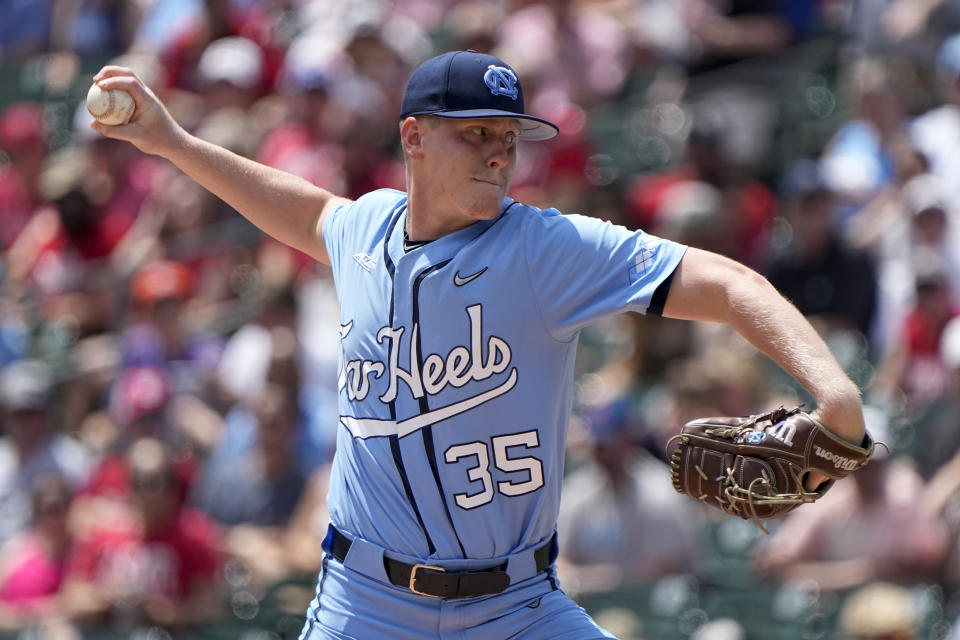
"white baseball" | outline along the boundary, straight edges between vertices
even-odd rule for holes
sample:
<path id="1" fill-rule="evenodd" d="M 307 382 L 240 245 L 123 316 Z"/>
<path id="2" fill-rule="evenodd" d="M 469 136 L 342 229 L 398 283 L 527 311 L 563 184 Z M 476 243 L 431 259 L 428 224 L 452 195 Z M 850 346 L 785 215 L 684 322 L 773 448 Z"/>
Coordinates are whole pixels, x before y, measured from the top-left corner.
<path id="1" fill-rule="evenodd" d="M 86 99 L 86 105 L 89 112 L 98 122 L 109 125 L 126 124 L 135 111 L 135 104 L 131 95 L 125 91 L 115 89 L 109 90 L 102 89 L 98 84 L 94 83 L 89 89 Z"/>

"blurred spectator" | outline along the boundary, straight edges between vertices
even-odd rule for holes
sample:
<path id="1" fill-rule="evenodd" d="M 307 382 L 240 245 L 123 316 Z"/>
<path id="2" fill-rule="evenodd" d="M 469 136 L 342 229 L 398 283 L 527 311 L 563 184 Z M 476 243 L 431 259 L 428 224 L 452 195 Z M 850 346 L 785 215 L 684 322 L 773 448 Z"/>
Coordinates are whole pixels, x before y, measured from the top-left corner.
<path id="1" fill-rule="evenodd" d="M 849 33 L 852 48 L 869 52 L 888 52 L 893 50 L 917 59 L 925 59 L 931 57 L 940 41 L 960 26 L 960 14 L 955 3 L 938 0 L 853 0 L 845 17 L 844 30 Z"/>
<path id="2" fill-rule="evenodd" d="M 263 236 L 253 225 L 235 215 L 225 203 L 179 172 L 172 170 L 157 177 L 151 197 L 144 203 L 137 222 L 124 239 L 123 255 L 113 260 L 115 274 L 118 279 L 150 271 L 152 262 L 173 262 L 186 267 L 192 271 L 192 287 L 181 296 L 184 310 L 209 307 L 204 317 L 208 319 L 219 303 L 229 302 L 246 293 L 245 282 L 237 282 L 237 275 L 249 270 L 251 259 L 249 248 L 262 241 Z M 251 121 L 244 110 L 224 109 L 209 115 L 198 128 L 197 133 L 240 154 L 251 153 L 257 139 L 248 135 Z M 150 317 L 148 313 L 155 301 L 143 299 L 136 301 L 136 308 L 128 308 L 132 316 L 123 323 L 138 322 Z"/>
<path id="3" fill-rule="evenodd" d="M 68 367 L 69 374 L 63 382 L 60 398 L 62 429 L 78 438 L 95 458 L 100 455 L 109 443 L 101 435 L 99 417 L 104 414 L 104 402 L 111 384 L 117 373 L 119 361 L 119 347 L 117 337 L 114 333 L 105 333 L 80 340 L 71 350 Z"/>
<path id="4" fill-rule="evenodd" d="M 869 339 L 875 353 L 881 356 L 887 352 L 914 298 L 915 268 L 913 264 L 917 246 L 925 234 L 919 234 L 920 230 L 930 227 L 928 222 L 931 205 L 936 209 L 942 206 L 942 190 L 938 188 L 937 179 L 929 174 L 926 159 L 911 146 L 900 144 L 895 151 L 896 167 L 895 181 L 887 186 L 873 199 L 849 218 L 843 235 L 853 247 L 867 250 L 872 257 L 878 274 L 878 293 L 877 306 Z M 934 243 L 938 249 L 947 249 L 947 243 L 941 238 Z"/>
<path id="5" fill-rule="evenodd" d="M 50 46 L 53 50 L 74 52 L 84 57 L 101 57 L 125 50 L 130 44 L 134 28 L 139 20 L 144 4 L 136 2 L 126 2 L 122 0 L 77 0 L 70 2 L 52 2 L 53 13 L 51 23 Z"/>
<path id="6" fill-rule="evenodd" d="M 134 367 L 117 376 L 110 387 L 107 410 L 98 418 L 105 423 L 99 426 L 97 438 L 99 456 L 87 482 L 83 485 L 76 499 L 74 525 L 80 534 L 109 520 L 125 510 L 131 494 L 129 469 L 126 458 L 130 446 L 139 439 L 146 437 L 170 441 L 171 437 L 165 410 L 169 399 L 169 384 L 163 370 L 153 367 Z M 194 469 L 191 459 L 191 465 L 177 465 L 178 474 L 185 487 Z"/>
<path id="7" fill-rule="evenodd" d="M 839 628 L 842 640 L 911 640 L 916 637 L 915 631 L 918 621 L 913 597 L 909 589 L 901 585 L 884 582 L 872 582 L 848 595 L 842 605 L 839 618 Z"/>
<path id="8" fill-rule="evenodd" d="M 948 37 L 942 42 L 934 62 L 938 93 L 944 101 L 918 117 L 912 122 L 909 129 L 910 139 L 916 147 L 929 161 L 931 172 L 938 177 L 946 188 L 947 200 L 951 207 L 960 203 L 960 160 L 955 152 L 960 140 L 960 33 Z"/>
<path id="9" fill-rule="evenodd" d="M 123 368 L 146 366 L 162 368 L 167 377 L 171 393 L 191 393 L 202 394 L 209 390 L 223 347 L 223 339 L 190 320 L 191 304 L 196 301 L 198 285 L 196 272 L 188 265 L 175 260 L 157 259 L 143 266 L 134 276 L 130 284 L 131 316 L 121 335 L 121 354 Z"/>
<path id="10" fill-rule="evenodd" d="M 294 574 L 314 576 L 321 570 L 324 556 L 322 542 L 327 533 L 330 520 L 327 505 L 327 494 L 329 490 L 329 478 L 330 466 L 328 464 L 318 468 L 309 476 L 296 508 L 282 536 L 282 548 L 286 570 Z"/>
<path id="11" fill-rule="evenodd" d="M 220 560 L 218 554 L 218 533 L 213 523 L 200 513 L 184 506 L 182 489 L 167 449 L 157 440 L 145 438 L 134 443 L 125 459 L 130 479 L 132 503 L 126 517 L 102 523 L 80 540 L 68 563 L 62 598 L 64 612 L 83 625 L 108 623 L 129 633 L 139 626 L 159 626 L 173 629 L 215 619 L 219 614 L 220 596 L 216 580 Z"/>
<path id="12" fill-rule="evenodd" d="M 43 199 L 40 192 L 40 178 L 47 152 L 47 134 L 44 108 L 40 103 L 23 101 L 12 104 L 0 111 L 0 150 L 8 157 L 0 161 L 0 238 L 0 250 L 8 251 Z"/>
<path id="13" fill-rule="evenodd" d="M 357 12 L 345 3 L 325 3 L 322 19 L 294 39 L 286 52 L 278 82 L 287 115 L 286 121 L 267 137 L 261 150 L 261 160 L 331 189 L 341 185 L 345 193 L 357 196 L 369 189 L 386 186 L 403 187 L 403 167 L 393 150 L 398 135 L 397 122 L 384 116 L 393 100 L 399 100 L 412 65 L 431 55 L 430 44 L 422 27 L 387 4 L 370 3 L 363 12 Z"/>
<path id="14" fill-rule="evenodd" d="M 120 373 L 111 387 L 108 402 L 108 411 L 123 431 L 119 435 L 117 444 L 120 448 L 124 448 L 142 437 L 154 437 L 170 443 L 176 436 L 170 432 L 167 408 L 170 400 L 170 381 L 163 368 L 144 365 L 127 368 Z"/>
<path id="15" fill-rule="evenodd" d="M 670 573 L 697 572 L 700 552 L 697 535 L 705 521 L 700 506 L 686 500 L 672 490 L 668 466 L 638 449 L 630 422 L 628 397 L 621 397 L 608 404 L 588 410 L 586 418 L 591 439 L 591 460 L 573 472 L 564 482 L 564 495 L 558 525 L 562 579 L 576 591 L 587 592 L 607 590 L 632 583 L 649 582 Z"/>
<path id="16" fill-rule="evenodd" d="M 188 396 L 172 398 L 169 378 L 164 369 L 154 366 L 136 366 L 122 370 L 110 386 L 107 411 L 97 419 L 106 423 L 99 426 L 101 445 L 100 457 L 87 482 L 76 499 L 74 525 L 80 534 L 121 516 L 125 513 L 133 492 L 128 455 L 131 446 L 143 438 L 157 440 L 170 450 L 172 468 L 177 480 L 176 488 L 184 499 L 197 470 L 197 458 L 185 435 L 186 430 L 180 428 L 179 420 L 198 412 L 190 406 L 182 406 Z M 194 422 L 201 422 L 207 419 L 205 415 L 193 416 Z M 190 425 L 195 430 L 203 429 L 203 425 Z"/>
<path id="17" fill-rule="evenodd" d="M 11 295 L 0 296 L 0 367 L 13 361 L 24 357 L 29 347 L 30 337 L 33 327 L 29 317 L 30 300 L 16 299 Z"/>
<path id="18" fill-rule="evenodd" d="M 215 459 L 202 470 L 193 485 L 191 502 L 220 523 L 229 526 L 247 524 L 262 528 L 283 526 L 290 518 L 303 489 L 305 480 L 297 465 L 290 462 L 297 457 L 295 449 L 298 426 L 296 406 L 290 392 L 274 384 L 268 384 L 259 394 L 253 406 L 253 414 L 256 424 L 256 440 L 254 446 L 239 458 Z"/>
<path id="19" fill-rule="evenodd" d="M 723 333 L 708 337 L 715 342 L 703 344 L 689 358 L 676 360 L 667 368 L 666 379 L 672 388 L 689 394 L 690 408 L 685 408 L 684 413 L 689 416 L 691 411 L 707 411 L 699 415 L 748 415 L 757 411 L 773 394 L 770 381 L 759 360 L 745 343 L 729 344 L 729 336 Z"/>
<path id="20" fill-rule="evenodd" d="M 108 292 L 114 277 L 112 260 L 122 261 L 119 250 L 153 184 L 157 161 L 126 149 L 116 148 L 116 142 L 103 138 L 97 142 L 81 146 L 66 146 L 47 158 L 39 182 L 40 193 L 46 204 L 39 208 L 16 238 L 9 252 L 9 278 L 13 283 L 34 285 L 44 297 L 44 314 L 52 321 L 66 317 L 78 327 L 80 337 L 105 331 L 117 312 L 120 301 Z"/>
<path id="21" fill-rule="evenodd" d="M 953 317 L 941 332 L 939 347 L 939 357 L 948 378 L 942 394 L 910 414 L 911 420 L 908 426 L 912 429 L 911 456 L 916 462 L 917 469 L 930 483 L 927 492 L 936 506 L 931 509 L 938 514 L 956 488 L 945 479 L 953 476 L 960 459 L 956 457 L 960 447 L 960 431 L 957 427 L 957 417 L 960 413 L 960 317 Z M 960 474 L 954 477 L 960 483 Z M 953 526 L 960 526 L 960 522 L 955 522 Z M 934 483 L 933 476 L 940 478 Z"/>
<path id="22" fill-rule="evenodd" d="M 253 412 L 256 423 L 256 442 L 249 450 L 236 457 L 221 456 L 211 458 L 199 474 L 191 488 L 190 502 L 225 527 L 226 548 L 232 557 L 242 560 L 260 584 L 281 579 L 287 564 L 278 558 L 284 556 L 284 541 L 281 533 L 288 525 L 304 490 L 305 478 L 298 465 L 290 463 L 297 458 L 296 450 L 298 425 L 295 401 L 291 392 L 271 383 L 264 388 L 255 402 Z"/>
<path id="23" fill-rule="evenodd" d="M 365 80 L 371 83 L 373 104 L 369 105 L 355 104 L 357 108 L 373 116 L 371 124 L 379 129 L 386 124 L 393 125 L 389 118 L 383 118 L 369 111 L 374 105 L 386 108 L 402 98 L 405 88 L 405 78 L 415 65 L 432 54 L 432 47 L 422 25 L 387 9 L 378 20 L 361 23 L 355 27 L 344 49 L 352 61 L 356 80 Z"/>
<path id="24" fill-rule="evenodd" d="M 932 254 L 940 260 L 945 271 L 949 286 L 953 292 L 960 294 L 960 256 L 956 253 L 957 223 L 955 218 L 954 207 L 947 198 L 942 182 L 931 174 L 919 174 L 903 185 L 903 198 L 911 218 L 911 226 L 908 236 L 913 253 L 911 257 L 915 263 L 921 261 L 924 253 Z"/>
<path id="25" fill-rule="evenodd" d="M 88 259 L 105 255 L 119 244 L 141 211 L 145 202 L 160 186 L 157 181 L 167 172 L 157 158 L 120 146 L 117 141 L 102 136 L 88 137 L 93 132 L 86 130 L 83 137 L 84 146 L 89 152 L 85 168 L 84 186 L 97 210 L 98 224 L 104 237 L 105 247 L 95 254 L 85 248 L 84 255 Z"/>
<path id="26" fill-rule="evenodd" d="M 910 408 L 919 409 L 940 396 L 949 386 L 950 374 L 940 356 L 940 343 L 943 332 L 949 321 L 960 313 L 951 289 L 947 272 L 939 254 L 919 252 L 915 255 L 915 302 L 903 321 L 897 337 L 889 350 L 877 367 L 876 375 L 871 383 L 871 392 L 881 399 L 888 399 L 897 391 L 902 392 Z"/>
<path id="27" fill-rule="evenodd" d="M 272 88 L 281 58 L 277 36 L 265 7 L 258 3 L 240 2 L 233 0 L 203 0 L 202 3 L 191 2 L 179 5 L 180 12 L 163 8 L 164 3 L 157 3 L 144 19 L 150 26 L 163 32 L 161 39 L 141 40 L 146 48 L 151 45 L 159 47 L 171 86 L 199 93 L 203 81 L 198 67 L 204 52 L 210 44 L 219 39 L 234 36 L 242 37 L 255 43 L 262 52 L 262 72 L 256 83 L 256 89 L 259 94 Z M 245 61 L 235 60 L 239 64 Z"/>
<path id="28" fill-rule="evenodd" d="M 297 302 L 290 290 L 285 290 L 282 294 L 270 297 L 261 303 L 259 315 L 233 333 L 226 344 L 217 371 L 217 381 L 230 403 L 239 403 L 246 409 L 257 402 L 264 390 L 275 360 L 291 356 L 288 347 L 296 338 L 292 334 L 296 321 Z"/>
<path id="29" fill-rule="evenodd" d="M 259 149 L 257 160 L 274 167 L 290 172 L 318 185 L 328 185 L 332 188 L 346 189 L 346 184 L 343 151 L 335 142 L 337 135 L 334 130 L 341 125 L 343 118 L 342 108 L 330 97 L 331 70 L 320 66 L 317 61 L 318 53 L 306 39 L 296 43 L 287 53 L 281 75 L 282 96 L 286 105 L 287 119 L 266 135 Z"/>
<path id="30" fill-rule="evenodd" d="M 451 6 L 442 14 L 440 28 L 451 35 L 451 49 L 485 51 L 491 51 L 496 43 L 497 28 L 507 14 L 509 7 L 500 3 L 482 0 L 451 1 Z M 419 2 L 423 0 L 401 0 L 401 2 Z"/>
<path id="31" fill-rule="evenodd" d="M 929 166 L 927 159 L 908 142 L 903 140 L 892 145 L 891 152 L 893 163 L 893 180 L 874 198 L 846 220 L 844 231 L 850 243 L 856 247 L 867 248 L 878 259 L 882 260 L 894 249 L 890 245 L 898 243 L 907 232 L 909 221 L 905 209 L 903 187 L 915 178 L 928 172 Z"/>
<path id="32" fill-rule="evenodd" d="M 824 590 L 846 589 L 880 579 L 898 581 L 937 581 L 943 569 L 947 540 L 945 527 L 922 507 L 923 482 L 910 463 L 890 457 L 879 447 L 869 465 L 851 476 L 852 480 L 839 482 L 815 505 L 803 506 L 791 513 L 763 546 L 756 557 L 758 570 L 782 580 L 813 580 Z M 868 427 L 879 440 L 890 440 L 881 433 L 886 430 L 875 423 Z"/>
<path id="33" fill-rule="evenodd" d="M 731 333 L 728 329 L 717 326 L 714 333 L 696 334 L 689 339 L 686 354 L 672 358 L 659 376 L 660 382 L 652 389 L 645 413 L 645 423 L 649 425 L 644 434 L 643 446 L 651 454 L 666 462 L 665 448 L 668 441 L 688 421 L 706 416 L 729 415 L 748 415 L 767 410 L 778 401 L 785 405 L 798 403 L 795 395 L 784 392 L 778 394 L 776 378 L 751 346 Z"/>
<path id="34" fill-rule="evenodd" d="M 18 630 L 47 617 L 55 616 L 58 612 L 55 597 L 62 583 L 65 561 L 72 544 L 72 536 L 69 530 L 67 517 L 73 492 L 62 476 L 51 474 L 38 477 L 31 488 L 31 525 L 29 529 L 6 542 L 0 550 L 0 630 Z"/>
<path id="35" fill-rule="evenodd" d="M 340 322 L 339 307 L 330 272 L 320 272 L 317 277 L 306 280 L 298 289 L 297 300 L 297 342 L 301 351 L 299 355 L 302 380 L 300 406 L 303 414 L 305 439 L 314 444 L 315 468 L 319 462 L 327 463 L 332 459 L 336 441 L 337 427 L 329 420 L 329 416 L 335 414 L 338 391 L 339 326 Z"/>
<path id="36" fill-rule="evenodd" d="M 52 424 L 54 405 L 54 381 L 50 367 L 40 360 L 19 360 L 0 369 L 0 407 L 2 407 L 4 436 L 0 440 L 0 542 L 5 542 L 28 526 L 31 519 L 31 490 L 39 478 L 52 473 L 63 476 L 72 488 L 77 488 L 88 477 L 91 462 L 88 452 L 73 438 L 57 433 Z"/>
<path id="37" fill-rule="evenodd" d="M 897 148 L 907 137 L 906 125 L 905 84 L 904 78 L 908 77 L 905 61 L 879 58 L 859 58 L 845 68 L 847 90 L 854 117 L 841 125 L 828 142 L 820 160 L 823 182 L 836 196 L 836 203 L 844 219 L 859 209 L 895 179 L 895 156 Z"/>
<path id="38" fill-rule="evenodd" d="M 721 253 L 756 266 L 763 259 L 768 228 L 773 217 L 775 201 L 770 189 L 747 174 L 730 155 L 729 132 L 724 132 L 719 124 L 696 123 L 686 142 L 683 163 L 662 173 L 638 177 L 629 187 L 627 198 L 633 217 L 633 224 L 652 233 Z"/>
<path id="39" fill-rule="evenodd" d="M 0 22 L 0 59 L 16 59 L 43 51 L 48 43 L 53 4 L 53 0 L 42 0 L 31 2 L 24 2 L 13 0 L 8 0 L 0 4 L 5 19 Z"/>
<path id="40" fill-rule="evenodd" d="M 819 6 L 813 3 L 795 1 L 774 3 L 743 0 L 721 3 L 702 0 L 680 3 L 657 0 L 634 4 L 630 22 L 633 26 L 635 44 L 643 52 L 659 60 L 674 61 L 687 65 L 694 74 L 756 57 L 774 56 L 784 51 L 789 45 L 817 34 L 821 26 Z"/>
<path id="41" fill-rule="evenodd" d="M 816 33 L 819 23 L 818 7 L 812 3 L 795 1 L 771 3 L 760 0 L 735 0 L 728 2 L 717 2 L 703 0 L 691 2 L 686 17 L 693 41 L 689 50 L 694 52 L 693 69 L 697 72 L 753 57 L 774 55 L 783 51 L 791 44 Z"/>
<path id="42" fill-rule="evenodd" d="M 837 331 L 856 331 L 867 337 L 875 309 L 877 284 L 875 269 L 867 252 L 849 247 L 837 229 L 834 194 L 823 182 L 817 166 L 811 162 L 801 161 L 789 168 L 785 177 L 784 200 L 784 215 L 792 232 L 789 244 L 773 255 L 765 273 L 772 284 L 786 297 L 825 335 Z"/>
<path id="43" fill-rule="evenodd" d="M 299 322 L 298 298 L 291 284 L 279 284 L 279 289 L 264 292 L 256 315 L 229 338 L 217 371 L 217 382 L 224 400 L 224 432 L 212 451 L 211 460 L 230 461 L 247 454 L 256 444 L 256 407 L 267 388 L 274 384 L 290 394 L 296 421 L 296 450 L 289 461 L 301 469 L 305 475 L 331 459 L 335 432 L 331 431 L 329 420 L 329 398 L 319 397 L 331 392 L 330 388 L 311 388 L 312 392 L 307 390 L 301 380 L 300 361 L 303 356 L 302 349 L 303 332 L 336 331 L 334 323 L 314 324 L 315 316 L 300 329 Z M 307 414 L 300 416 L 301 406 L 306 407 Z M 325 372 L 329 377 L 335 370 Z"/>
<path id="44" fill-rule="evenodd" d="M 158 166 L 156 159 L 119 147 L 116 142 L 102 137 L 82 145 L 65 147 L 49 157 L 45 163 L 39 184 L 41 196 L 54 207 L 56 216 L 32 236 L 32 242 L 41 244 L 34 249 L 33 264 L 26 264 L 26 269 L 43 268 L 42 260 L 61 264 L 60 271 L 68 271 L 77 265 L 109 257 L 129 230 L 144 201 L 155 186 L 153 182 Z M 66 285 L 51 281 L 53 276 L 41 272 L 33 276 L 50 290 L 64 289 Z"/>
<path id="45" fill-rule="evenodd" d="M 664 190 L 658 212 L 658 223 L 651 229 L 654 234 L 693 246 L 729 255 L 735 254 L 735 242 L 732 237 L 734 228 L 725 224 L 723 206 L 723 195 L 717 188 L 705 182 L 692 180 L 675 183 Z"/>
<path id="46" fill-rule="evenodd" d="M 546 110 L 553 105 L 575 104 L 583 106 L 617 95 L 625 82 L 629 68 L 629 42 L 625 28 L 612 17 L 588 3 L 573 3 L 555 0 L 545 0 L 541 2 L 527 2 L 512 11 L 500 25 L 498 43 L 491 53 L 511 61 L 516 73 L 527 80 L 526 99 L 533 113 L 550 117 Z M 580 69 L 580 73 L 569 73 L 569 69 Z"/>
<path id="47" fill-rule="evenodd" d="M 264 53 L 252 40 L 238 36 L 229 36 L 213 41 L 204 49 L 197 66 L 198 88 L 202 90 L 207 108 L 211 111 L 227 108 L 245 109 L 250 107 L 256 99 L 262 95 L 264 82 Z"/>

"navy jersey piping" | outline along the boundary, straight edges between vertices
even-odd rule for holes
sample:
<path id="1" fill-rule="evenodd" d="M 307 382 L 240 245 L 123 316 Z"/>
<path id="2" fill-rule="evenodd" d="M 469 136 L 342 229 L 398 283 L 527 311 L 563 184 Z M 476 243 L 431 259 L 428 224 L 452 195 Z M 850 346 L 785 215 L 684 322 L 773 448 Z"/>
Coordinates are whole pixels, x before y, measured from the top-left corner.
<path id="1" fill-rule="evenodd" d="M 389 437 L 391 452 L 402 482 L 406 496 L 414 511 L 417 521 L 423 532 L 428 546 L 429 555 L 431 555 L 437 550 L 428 532 L 424 521 L 417 505 L 405 468 L 402 457 L 402 453 L 399 444 L 399 437 L 395 434 Z"/>
<path id="2" fill-rule="evenodd" d="M 389 253 L 389 242 L 395 227 L 401 216 L 403 210 L 406 204 L 406 198 L 402 198 L 391 213 L 392 218 L 389 224 L 384 237 L 383 244 L 384 264 L 390 279 L 391 288 L 389 297 L 388 322 L 390 326 L 393 326 L 394 308 L 394 288 L 395 266 Z M 396 419 L 394 402 L 390 402 L 391 415 L 391 419 Z"/>
<path id="3" fill-rule="evenodd" d="M 436 548 L 428 532 L 416 501 L 402 457 L 398 435 L 394 434 L 389 437 L 392 456 L 403 486 L 407 498 L 412 508 L 427 543 L 429 554 L 435 553 Z M 392 218 L 388 226 L 383 242 L 384 264 L 390 279 L 390 288 L 388 318 L 387 318 L 389 326 L 394 326 L 395 266 L 389 254 L 389 241 L 406 205 L 406 198 L 402 198 L 391 213 Z M 396 420 L 396 410 L 395 401 L 391 401 L 389 404 L 390 420 Z"/>
<path id="4" fill-rule="evenodd" d="M 440 477 L 431 425 L 427 425 L 421 431 L 425 451 L 448 522 L 457 540 L 462 556 L 466 557 L 465 549 L 454 524 Z M 414 281 L 412 294 L 413 298 L 412 303 L 412 326 L 419 326 L 419 292 L 421 283 L 425 277 L 447 265 L 452 260 L 448 259 L 426 268 L 417 275 Z M 423 368 L 422 341 L 418 341 L 416 357 L 418 370 Z M 421 414 L 430 410 L 426 394 L 418 399 Z"/>

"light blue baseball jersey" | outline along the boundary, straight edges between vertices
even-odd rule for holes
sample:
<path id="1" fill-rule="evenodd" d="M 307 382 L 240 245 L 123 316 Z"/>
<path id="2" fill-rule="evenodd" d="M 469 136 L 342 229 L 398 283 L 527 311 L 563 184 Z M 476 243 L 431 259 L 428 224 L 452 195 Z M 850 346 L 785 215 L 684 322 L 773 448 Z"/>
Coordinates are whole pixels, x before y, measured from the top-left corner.
<path id="1" fill-rule="evenodd" d="M 331 521 L 341 530 L 398 553 L 428 560 L 497 558 L 531 548 L 553 535 L 560 503 L 565 440 L 572 399 L 575 351 L 580 328 L 594 320 L 617 312 L 661 313 L 673 272 L 685 251 L 685 246 L 588 217 L 541 210 L 505 198 L 499 218 L 477 223 L 407 252 L 404 247 L 405 193 L 378 189 L 329 213 L 323 231 L 341 307 L 339 397 L 340 423 L 329 494 Z"/>

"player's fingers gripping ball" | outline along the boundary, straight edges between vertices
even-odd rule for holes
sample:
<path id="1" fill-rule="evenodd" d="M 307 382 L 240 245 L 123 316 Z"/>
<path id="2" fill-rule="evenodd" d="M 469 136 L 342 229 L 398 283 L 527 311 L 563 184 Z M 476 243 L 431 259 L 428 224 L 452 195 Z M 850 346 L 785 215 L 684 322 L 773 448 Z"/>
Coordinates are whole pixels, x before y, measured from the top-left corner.
<path id="1" fill-rule="evenodd" d="M 127 124 L 134 113 L 135 105 L 133 98 L 128 92 L 116 89 L 107 90 L 94 83 L 88 91 L 86 102 L 87 109 L 94 119 L 103 124 L 112 125 Z"/>
<path id="2" fill-rule="evenodd" d="M 835 435 L 799 407 L 791 409 L 781 408 L 759 416 L 703 418 L 689 422 L 667 444 L 673 485 L 676 490 L 730 514 L 753 520 L 765 531 L 759 521 L 779 517 L 801 504 L 813 502 L 823 496 L 835 481 L 866 465 L 873 454 L 875 444 L 868 433 L 860 446 L 852 445 Z M 812 492 L 803 486 L 809 472 L 819 472 L 829 478 Z"/>

